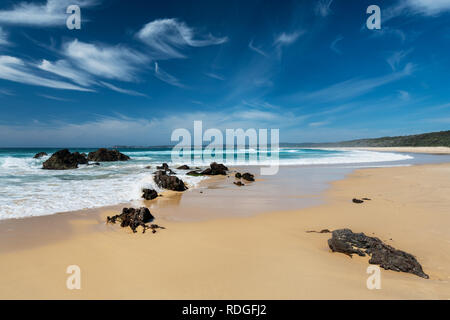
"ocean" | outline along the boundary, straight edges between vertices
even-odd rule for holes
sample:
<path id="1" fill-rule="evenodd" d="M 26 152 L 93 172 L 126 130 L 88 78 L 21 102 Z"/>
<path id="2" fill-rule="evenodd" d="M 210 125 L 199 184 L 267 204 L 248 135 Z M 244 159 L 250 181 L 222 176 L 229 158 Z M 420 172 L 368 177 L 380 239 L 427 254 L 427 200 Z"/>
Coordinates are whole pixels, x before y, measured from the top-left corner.
<path id="1" fill-rule="evenodd" d="M 162 191 L 153 183 L 152 174 L 161 163 L 167 162 L 172 168 L 185 163 L 171 163 L 171 148 L 118 149 L 123 153 L 131 157 L 131 161 L 103 163 L 99 166 L 80 165 L 78 169 L 61 171 L 47 170 L 42 170 L 42 164 L 49 156 L 38 159 L 33 159 L 34 154 L 44 151 L 50 155 L 60 149 L 38 148 L 9 148 L 0 150 L 0 219 L 31 217 L 118 204 L 140 199 L 142 188 L 147 187 Z M 407 154 L 366 151 L 348 151 L 325 149 L 280 148 L 278 153 L 280 166 L 310 166 L 337 165 L 355 167 L 365 164 L 388 163 L 392 165 L 397 162 L 403 162 L 414 157 Z M 205 177 L 194 177 L 186 175 L 186 171 L 173 169 L 179 178 L 194 189 Z M 238 166 L 244 166 L 252 153 L 258 153 L 257 149 L 236 150 L 234 156 L 240 153 L 245 153 L 245 158 L 234 164 Z M 87 153 L 96 149 L 84 148 L 70 148 L 71 152 Z M 252 164 L 263 165 L 268 164 L 263 161 Z M 145 168 L 152 165 L 151 169 Z M 202 163 L 206 166 L 210 163 Z"/>

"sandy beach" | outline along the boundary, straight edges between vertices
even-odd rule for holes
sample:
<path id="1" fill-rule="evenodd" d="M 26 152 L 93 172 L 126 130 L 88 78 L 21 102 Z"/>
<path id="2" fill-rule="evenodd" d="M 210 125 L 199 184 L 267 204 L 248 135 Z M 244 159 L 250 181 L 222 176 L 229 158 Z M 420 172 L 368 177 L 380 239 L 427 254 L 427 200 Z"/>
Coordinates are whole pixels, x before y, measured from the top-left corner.
<path id="1" fill-rule="evenodd" d="M 258 179 L 254 184 L 241 188 L 228 188 L 233 178 L 217 178 L 204 188 L 183 194 L 166 195 L 163 202 L 148 203 L 158 224 L 167 228 L 156 233 L 132 234 L 131 230 L 104 224 L 106 216 L 118 213 L 123 206 L 119 206 L 41 217 L 1 221 L 0 226 L 0 299 L 288 299 L 450 299 L 450 201 L 450 164 L 388 168 L 380 168 L 357 170 L 344 179 L 334 182 L 325 195 L 325 203 L 302 209 L 277 211 L 245 217 L 222 218 L 194 221 L 175 221 L 164 215 L 164 207 L 183 211 L 183 206 L 175 207 L 167 205 L 183 197 L 199 203 L 195 209 L 205 215 L 224 205 L 219 199 L 232 199 L 237 207 L 246 197 L 245 193 L 258 185 L 264 186 L 264 179 Z M 382 270 L 382 289 L 370 290 L 366 287 L 368 259 L 331 252 L 327 244 L 330 234 L 307 233 L 308 230 L 335 229 L 344 227 L 378 237 L 394 247 L 413 254 L 430 276 L 428 280 L 409 274 Z M 81 290 L 67 290 L 66 285 L 66 267 L 77 264 L 81 270 Z M 359 205 L 352 203 L 353 197 L 367 197 L 373 199 Z M 264 211 L 264 202 L 258 207 L 255 201 L 256 210 Z"/>

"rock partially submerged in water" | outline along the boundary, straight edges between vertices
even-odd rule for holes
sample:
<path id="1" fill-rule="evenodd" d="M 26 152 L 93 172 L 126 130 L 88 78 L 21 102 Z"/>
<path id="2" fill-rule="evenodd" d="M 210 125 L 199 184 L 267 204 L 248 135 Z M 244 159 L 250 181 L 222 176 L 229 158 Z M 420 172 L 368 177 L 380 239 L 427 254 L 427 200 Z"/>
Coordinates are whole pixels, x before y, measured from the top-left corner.
<path id="1" fill-rule="evenodd" d="M 158 194 L 155 190 L 151 189 L 142 189 L 143 193 L 142 198 L 144 198 L 146 200 L 152 200 L 158 197 Z"/>
<path id="2" fill-rule="evenodd" d="M 190 170 L 190 167 L 187 165 L 183 165 L 177 168 L 179 170 Z"/>
<path id="3" fill-rule="evenodd" d="M 110 217 L 107 217 L 107 223 L 115 224 L 116 222 L 120 222 L 120 227 L 130 227 L 135 234 L 139 226 L 143 226 L 143 234 L 147 229 L 151 229 L 154 234 L 158 228 L 163 229 L 165 227 L 161 227 L 155 224 L 151 224 L 150 226 L 146 225 L 154 220 L 154 216 L 150 213 L 149 209 L 145 207 L 142 207 L 138 209 L 132 208 L 123 208 L 122 213 L 118 215 Z"/>
<path id="4" fill-rule="evenodd" d="M 177 177 L 172 175 L 168 175 L 166 171 L 164 171 L 160 170 L 155 173 L 154 178 L 155 183 L 160 187 L 166 189 L 174 191 L 180 191 L 180 192 L 184 191 L 188 189 L 185 185 L 183 181 Z"/>
<path id="5" fill-rule="evenodd" d="M 201 172 L 197 171 L 193 170 L 195 171 L 191 171 L 187 173 L 186 174 L 186 175 L 191 176 L 203 176 L 203 174 Z"/>
<path id="6" fill-rule="evenodd" d="M 169 167 L 167 163 L 164 163 L 160 166 L 155 167 L 159 170 L 162 170 L 166 172 L 167 173 L 171 174 L 175 174 Z"/>
<path id="7" fill-rule="evenodd" d="M 226 175 L 228 170 L 228 169 L 225 165 L 216 163 L 217 162 L 214 162 L 210 164 L 210 168 L 208 168 L 202 171 L 201 174 L 204 175 Z"/>
<path id="8" fill-rule="evenodd" d="M 245 186 L 245 184 L 240 181 L 236 181 L 238 182 L 234 182 L 234 184 L 241 187 L 241 186 Z"/>
<path id="9" fill-rule="evenodd" d="M 340 252 L 352 256 L 352 254 L 357 254 L 360 256 L 370 255 L 369 263 L 378 265 L 387 270 L 391 270 L 401 272 L 411 273 L 423 278 L 428 279 L 428 275 L 424 273 L 422 267 L 413 255 L 400 250 L 398 250 L 384 243 L 379 239 L 375 237 L 369 237 L 362 233 L 354 233 L 349 229 L 341 229 L 332 231 L 332 238 L 328 240 L 328 245 L 333 252 Z"/>
<path id="10" fill-rule="evenodd" d="M 89 161 L 104 162 L 126 161 L 130 160 L 130 157 L 122 153 L 115 149 L 111 150 L 105 148 L 101 148 L 97 150 L 89 153 L 87 158 Z"/>
<path id="11" fill-rule="evenodd" d="M 36 154 L 32 157 L 35 159 L 38 159 L 48 155 L 46 152 L 40 152 Z"/>
<path id="12" fill-rule="evenodd" d="M 43 169 L 50 170 L 63 170 L 74 169 L 78 168 L 78 164 L 88 164 L 88 161 L 85 156 L 77 152 L 71 153 L 68 149 L 64 149 L 56 152 L 47 160 L 43 164 Z"/>

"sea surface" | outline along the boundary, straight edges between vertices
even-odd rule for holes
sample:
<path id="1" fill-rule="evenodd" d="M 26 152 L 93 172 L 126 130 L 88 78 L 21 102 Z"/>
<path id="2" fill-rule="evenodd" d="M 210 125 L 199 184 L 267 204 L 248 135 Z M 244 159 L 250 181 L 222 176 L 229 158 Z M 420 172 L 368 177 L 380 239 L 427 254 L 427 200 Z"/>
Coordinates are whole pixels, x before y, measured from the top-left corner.
<path id="1" fill-rule="evenodd" d="M 0 150 L 0 219 L 20 218 L 50 214 L 118 204 L 140 199 L 142 188 L 148 187 L 161 191 L 153 182 L 152 173 L 156 170 L 156 166 L 166 161 L 172 168 L 185 163 L 171 163 L 171 148 L 118 149 L 123 153 L 131 157 L 131 161 L 103 163 L 99 166 L 91 165 L 80 165 L 78 169 L 58 171 L 42 169 L 42 164 L 49 156 L 38 159 L 33 159 L 34 154 L 44 151 L 50 155 L 60 149 L 50 149 L 46 148 L 32 149 L 9 148 Z M 383 166 L 406 165 L 414 161 L 415 155 L 408 154 L 365 151 L 349 151 L 321 149 L 280 148 L 278 154 L 280 166 L 338 166 L 344 168 L 354 168 L 366 166 Z M 186 175 L 186 171 L 173 169 L 177 175 L 191 188 L 195 188 L 205 177 L 194 177 Z M 239 166 L 247 165 L 248 161 L 257 150 L 250 149 L 232 151 L 236 160 L 243 152 L 245 156 L 233 164 Z M 71 152 L 87 153 L 96 149 L 82 148 L 70 148 Z M 253 162 L 251 164 L 266 165 L 265 160 Z M 152 165 L 151 169 L 145 168 Z"/>

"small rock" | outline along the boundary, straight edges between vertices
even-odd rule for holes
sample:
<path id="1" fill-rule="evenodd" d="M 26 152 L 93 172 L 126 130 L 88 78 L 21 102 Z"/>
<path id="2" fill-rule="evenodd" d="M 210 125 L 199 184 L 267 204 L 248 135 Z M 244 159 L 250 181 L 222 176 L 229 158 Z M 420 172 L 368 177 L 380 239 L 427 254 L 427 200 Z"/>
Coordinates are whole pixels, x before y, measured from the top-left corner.
<path id="1" fill-rule="evenodd" d="M 158 197 L 158 194 L 155 190 L 151 189 L 142 189 L 143 193 L 142 198 L 144 198 L 146 200 L 152 200 Z"/>
<path id="2" fill-rule="evenodd" d="M 32 157 L 35 159 L 39 159 L 40 158 L 49 155 L 45 152 L 40 152 L 36 154 Z"/>
<path id="3" fill-rule="evenodd" d="M 183 165 L 177 168 L 179 170 L 190 170 L 190 167 L 186 165 Z"/>
<path id="4" fill-rule="evenodd" d="M 234 182 L 235 185 L 240 186 L 245 186 L 245 184 L 240 181 L 236 182 Z"/>
<path id="5" fill-rule="evenodd" d="M 242 178 L 248 181 L 255 181 L 254 177 L 255 176 L 249 173 L 244 173 L 242 176 Z"/>
<path id="6" fill-rule="evenodd" d="M 360 204 L 364 202 L 365 201 L 361 200 L 354 198 L 352 201 L 353 203 Z"/>
<path id="7" fill-rule="evenodd" d="M 240 179 L 242 178 L 242 174 L 238 172 L 235 174 L 235 178 Z"/>

